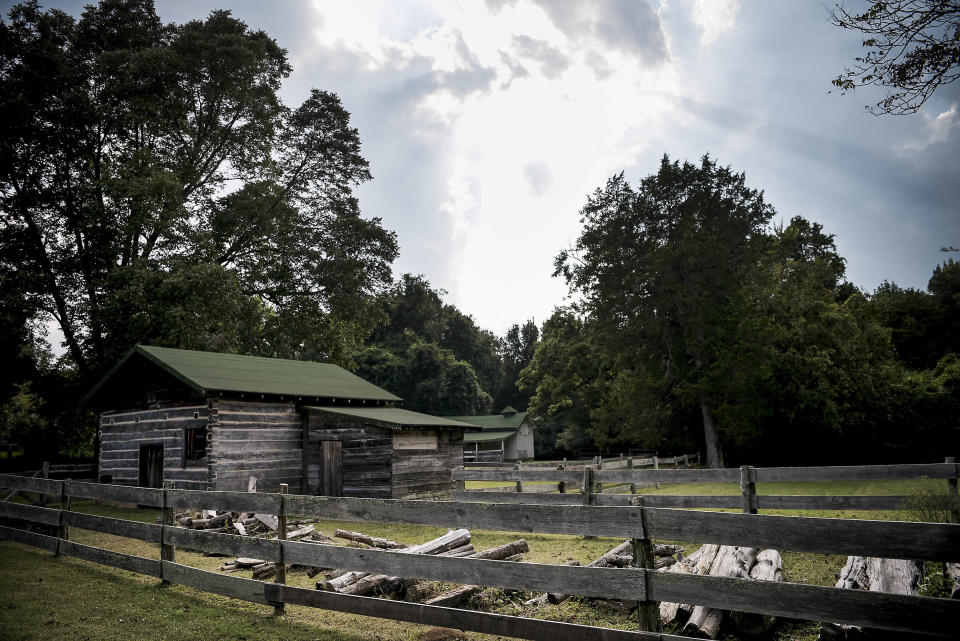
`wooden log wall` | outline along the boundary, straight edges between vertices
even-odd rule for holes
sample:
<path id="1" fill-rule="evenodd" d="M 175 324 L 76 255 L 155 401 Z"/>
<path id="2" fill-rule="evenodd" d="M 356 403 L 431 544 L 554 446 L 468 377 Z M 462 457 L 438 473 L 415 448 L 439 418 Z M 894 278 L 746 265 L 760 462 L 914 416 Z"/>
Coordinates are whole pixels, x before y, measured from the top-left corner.
<path id="1" fill-rule="evenodd" d="M 436 435 L 437 449 L 393 449 L 392 482 L 393 487 L 392 498 L 405 498 L 440 494 L 450 492 L 453 479 L 452 470 L 462 464 L 463 450 L 463 432 L 441 430 L 425 432 Z"/>
<path id="2" fill-rule="evenodd" d="M 307 494 L 318 494 L 320 487 L 321 442 L 330 440 L 342 442 L 342 487 L 343 497 L 392 498 L 392 464 L 393 450 L 391 430 L 320 413 L 310 413 L 307 417 L 304 460 Z"/>
<path id="3" fill-rule="evenodd" d="M 208 460 L 184 461 L 184 431 L 189 428 L 201 428 L 207 426 L 211 412 L 206 405 L 188 405 L 184 406 L 102 414 L 100 421 L 100 452 L 98 474 L 112 476 L 112 482 L 121 485 L 139 485 L 139 458 L 141 445 L 163 444 L 163 480 L 173 482 L 178 489 L 206 489 L 208 478 Z"/>
<path id="4" fill-rule="evenodd" d="M 210 398 L 210 422 L 207 445 L 210 473 L 210 490 L 246 491 L 250 475 L 258 478 L 257 489 L 262 492 L 276 492 L 282 482 L 288 484 L 293 492 L 299 492 L 301 487 L 303 458 L 303 419 L 293 402 L 261 402 Z"/>

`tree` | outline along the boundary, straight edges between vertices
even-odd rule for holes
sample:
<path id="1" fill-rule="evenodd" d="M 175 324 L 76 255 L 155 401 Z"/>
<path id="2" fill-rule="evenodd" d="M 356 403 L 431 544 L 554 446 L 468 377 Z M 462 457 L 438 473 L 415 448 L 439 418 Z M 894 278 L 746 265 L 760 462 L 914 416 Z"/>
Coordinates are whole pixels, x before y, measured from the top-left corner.
<path id="1" fill-rule="evenodd" d="M 831 21 L 836 26 L 861 32 L 867 38 L 862 42 L 867 53 L 855 58 L 855 64 L 831 82 L 845 93 L 863 86 L 880 86 L 890 90 L 876 105 L 867 107 L 873 114 L 908 114 L 916 112 L 940 86 L 954 82 L 960 75 L 960 3 L 955 0 L 870 0 L 868 8 L 861 12 L 852 12 L 840 4 L 831 12 Z"/>
<path id="2" fill-rule="evenodd" d="M 316 90 L 295 110 L 282 105 L 276 93 L 290 69 L 285 51 L 264 32 L 252 30 L 225 11 L 213 11 L 205 20 L 163 25 L 149 0 L 107 0 L 85 9 L 79 21 L 58 10 L 43 12 L 34 0 L 11 8 L 8 22 L 0 24 L 0 205 L 6 249 L 20 258 L 24 296 L 60 326 L 72 364 L 88 383 L 135 341 L 345 362 L 353 345 L 365 339 L 377 318 L 372 297 L 390 283 L 390 264 L 398 252 L 394 233 L 382 229 L 379 219 L 362 219 L 352 188 L 371 177 L 348 113 L 334 94 Z"/>
<path id="3" fill-rule="evenodd" d="M 498 410 L 509 405 L 517 409 L 523 410 L 527 408 L 532 390 L 519 388 L 518 383 L 521 371 L 532 361 L 539 338 L 539 329 L 532 318 L 521 325 L 515 324 L 510 327 L 501 343 L 501 350 L 500 354 L 502 362 L 501 376 L 498 389 L 495 396 L 494 405 Z"/>
<path id="4" fill-rule="evenodd" d="M 672 162 L 665 155 L 656 174 L 644 178 L 636 191 L 628 185 L 622 174 L 610 179 L 603 190 L 597 189 L 581 212 L 583 229 L 573 248 L 557 255 L 555 273 L 564 276 L 572 293 L 582 297 L 578 306 L 598 329 L 599 345 L 617 371 L 635 370 L 635 381 L 653 380 L 676 400 L 699 407 L 707 462 L 712 467 L 723 467 L 722 447 L 715 413 L 722 389 L 710 372 L 740 344 L 724 341 L 723 326 L 740 311 L 741 293 L 767 249 L 767 226 L 774 212 L 759 192 L 745 186 L 745 176 L 719 166 L 706 155 L 698 165 Z"/>

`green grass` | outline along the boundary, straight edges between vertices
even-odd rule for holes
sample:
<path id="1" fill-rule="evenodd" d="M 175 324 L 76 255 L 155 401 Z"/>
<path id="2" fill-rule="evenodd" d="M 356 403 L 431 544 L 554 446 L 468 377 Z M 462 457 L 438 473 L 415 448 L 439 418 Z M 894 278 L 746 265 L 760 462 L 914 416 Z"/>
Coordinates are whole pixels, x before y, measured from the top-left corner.
<path id="1" fill-rule="evenodd" d="M 288 612 L 278 620 L 270 607 L 249 604 L 179 586 L 160 586 L 156 579 L 68 558 L 57 559 L 48 553 L 6 541 L 0 547 L 0 639 L 124 639 L 235 639 L 241 641 L 304 639 L 355 641 L 394 639 L 402 641 L 494 638 L 476 634 L 449 634 L 414 625 L 298 607 L 288 607 Z M 624 629 L 636 629 L 636 621 L 604 605 L 574 598 L 556 606 L 524 607 L 521 603 L 535 594 L 491 589 L 474 598 L 473 605 L 488 611 Z M 474 547 L 484 549 L 525 537 L 530 547 L 527 562 L 558 564 L 572 559 L 586 564 L 619 542 L 613 539 L 472 530 Z M 852 483 L 843 482 L 758 484 L 760 494 L 914 494 L 924 491 L 945 489 L 945 483 L 920 480 Z M 832 587 L 835 573 L 845 564 L 846 556 L 783 551 L 786 581 Z M 361 523 L 323 520 L 313 521 L 319 531 L 331 536 L 336 528 L 357 530 L 407 543 L 420 543 L 445 533 L 447 528 L 397 524 Z M 70 537 L 77 542 L 154 559 L 159 558 L 158 545 L 75 528 Z M 125 519 L 154 522 L 158 510 L 115 507 L 78 499 L 72 505 L 73 510 Z M 643 489 L 653 494 L 737 494 L 736 484 L 686 484 Z M 890 520 L 906 517 L 905 513 L 866 511 L 786 511 L 798 515 Z M 776 640 L 814 641 L 818 636 L 815 623 L 785 622 L 777 628 Z M 177 549 L 177 562 L 215 572 L 225 559 Z M 288 585 L 312 588 L 315 582 L 302 570 L 288 571 Z M 683 543 L 687 555 L 693 552 L 699 543 Z M 448 586 L 437 582 L 431 586 L 438 593 Z M 237 574 L 249 578 L 249 571 Z"/>

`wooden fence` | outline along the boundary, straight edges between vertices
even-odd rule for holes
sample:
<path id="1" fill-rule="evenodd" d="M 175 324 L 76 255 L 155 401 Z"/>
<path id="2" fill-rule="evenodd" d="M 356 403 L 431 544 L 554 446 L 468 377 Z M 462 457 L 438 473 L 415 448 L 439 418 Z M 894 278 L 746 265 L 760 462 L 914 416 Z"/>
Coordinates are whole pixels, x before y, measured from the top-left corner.
<path id="1" fill-rule="evenodd" d="M 644 495 L 646 507 L 663 508 L 714 508 L 741 509 L 746 513 L 757 513 L 760 509 L 845 510 L 902 510 L 913 497 L 908 495 L 867 495 L 837 496 L 757 494 L 756 484 L 764 482 L 825 481 L 851 481 L 889 479 L 946 479 L 949 494 L 957 495 L 958 468 L 954 457 L 947 457 L 944 463 L 934 464 L 757 468 L 749 466 L 720 469 L 610 469 L 606 467 L 587 466 L 580 470 L 525 469 L 454 469 L 453 476 L 458 488 L 453 493 L 454 500 L 508 503 L 535 503 L 551 505 L 586 505 L 619 506 L 629 505 L 640 485 L 702 483 L 740 483 L 741 493 L 736 495 Z M 502 481 L 516 483 L 515 492 L 471 491 L 465 489 L 465 481 Z M 604 494 L 602 484 L 614 484 L 630 488 L 630 494 Z M 960 523 L 960 514 L 954 505 L 952 512 L 953 523 Z M 579 488 L 579 494 L 567 493 L 571 485 Z M 540 482 L 536 486 L 525 482 Z"/>
<path id="2" fill-rule="evenodd" d="M 7 524 L 23 522 L 47 525 L 56 536 L 0 525 L 0 537 L 54 552 L 136 572 L 210 592 L 282 608 L 285 602 L 402 621 L 520 638 L 558 641 L 600 638 L 608 641 L 685 639 L 653 632 L 632 632 L 302 589 L 281 583 L 271 584 L 197 569 L 175 562 L 175 547 L 254 557 L 285 564 L 331 567 L 460 583 L 631 600 L 651 609 L 660 600 L 784 617 L 834 622 L 951 637 L 955 635 L 960 601 L 838 589 L 788 583 L 657 572 L 648 567 L 610 569 L 431 556 L 294 541 L 265 539 L 173 527 L 173 508 L 200 508 L 366 522 L 401 523 L 519 532 L 631 538 L 636 546 L 647 546 L 653 539 L 764 547 L 820 553 L 941 561 L 960 561 L 960 525 L 793 517 L 686 511 L 637 506 L 495 504 L 394 500 L 144 488 L 0 475 L 0 487 L 52 495 L 61 499 L 60 509 L 0 501 L 0 516 Z M 157 543 L 162 548 L 159 561 L 75 543 L 68 539 L 71 526 Z M 163 525 L 79 513 L 69 509 L 73 498 L 130 502 L 162 509 Z M 947 466 L 928 469 L 947 479 Z"/>

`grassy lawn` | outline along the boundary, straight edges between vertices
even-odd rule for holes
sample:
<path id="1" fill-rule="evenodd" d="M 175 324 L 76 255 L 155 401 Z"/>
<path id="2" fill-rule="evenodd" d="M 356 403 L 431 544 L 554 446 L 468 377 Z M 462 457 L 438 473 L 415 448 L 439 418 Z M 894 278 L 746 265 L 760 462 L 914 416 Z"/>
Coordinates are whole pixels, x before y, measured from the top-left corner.
<path id="1" fill-rule="evenodd" d="M 401 640 L 490 639 L 483 635 L 446 632 L 426 627 L 292 606 L 278 619 L 272 609 L 177 586 L 160 587 L 158 580 L 70 558 L 57 559 L 48 553 L 6 541 L 0 545 L 0 639 L 235 639 L 245 641 L 286 639 Z M 558 605 L 524 607 L 522 602 L 536 594 L 489 589 L 475 597 L 471 605 L 488 611 L 624 629 L 636 629 L 636 621 L 606 606 L 575 598 Z M 473 530 L 473 545 L 481 550 L 525 537 L 530 547 L 526 561 L 555 564 L 574 559 L 585 565 L 619 542 L 611 539 L 513 533 Z M 911 494 L 929 488 L 945 491 L 945 482 L 916 481 L 758 484 L 758 492 L 765 494 Z M 783 551 L 785 577 L 792 582 L 832 586 L 847 557 Z M 351 529 L 408 543 L 423 542 L 447 532 L 445 528 L 408 525 L 311 520 L 321 532 L 331 536 L 336 528 Z M 154 559 L 159 558 L 158 545 L 75 528 L 70 537 L 78 542 Z M 73 510 L 153 523 L 158 513 L 155 509 L 118 508 L 79 499 L 73 503 Z M 736 484 L 687 484 L 644 489 L 650 493 L 737 494 Z M 812 623 L 785 622 L 778 627 L 776 639 L 816 640 L 818 627 Z M 848 512 L 788 511 L 797 515 L 876 519 L 906 518 L 906 513 L 862 511 Z M 225 559 L 178 549 L 176 561 L 215 572 Z M 312 588 L 315 582 L 302 569 L 288 571 L 288 584 Z M 699 544 L 683 543 L 689 555 Z M 431 586 L 438 593 L 449 586 L 437 583 Z M 237 574 L 249 578 L 249 571 Z"/>

